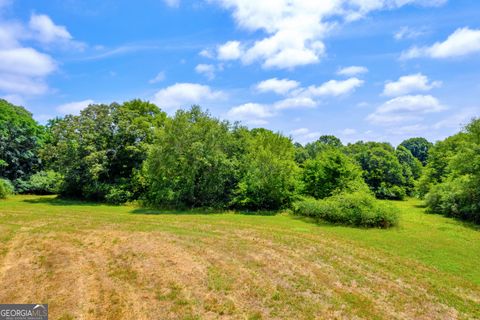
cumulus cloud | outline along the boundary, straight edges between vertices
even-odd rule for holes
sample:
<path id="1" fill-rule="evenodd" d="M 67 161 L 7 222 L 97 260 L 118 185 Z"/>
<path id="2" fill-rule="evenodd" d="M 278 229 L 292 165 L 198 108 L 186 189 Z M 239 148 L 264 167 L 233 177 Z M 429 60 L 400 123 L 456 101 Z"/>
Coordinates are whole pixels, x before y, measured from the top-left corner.
<path id="1" fill-rule="evenodd" d="M 299 87 L 300 83 L 296 81 L 287 79 L 281 79 L 273 78 L 261 82 L 256 85 L 256 89 L 261 92 L 274 92 L 281 95 L 285 95 L 293 89 Z"/>
<path id="2" fill-rule="evenodd" d="M 226 94 L 221 91 L 212 90 L 209 86 L 192 83 L 178 83 L 160 90 L 154 95 L 153 102 L 163 108 L 170 110 L 174 110 L 196 104 L 202 105 L 208 103 L 220 100 L 224 100 L 226 98 Z"/>
<path id="3" fill-rule="evenodd" d="M 309 108 L 313 108 L 317 106 L 318 102 L 309 97 L 291 97 L 293 98 L 288 98 L 277 102 L 274 104 L 274 108 L 278 110 L 288 109 Z"/>
<path id="4" fill-rule="evenodd" d="M 240 58 L 242 53 L 241 54 L 240 42 L 236 41 L 229 41 L 224 44 L 218 47 L 217 49 L 218 55 L 218 59 L 223 60 L 235 60 Z"/>
<path id="5" fill-rule="evenodd" d="M 430 113 L 434 113 L 442 111 L 446 109 L 436 98 L 430 95 L 407 95 L 394 98 L 386 102 L 380 106 L 372 113 L 368 115 L 367 120 L 372 123 L 384 125 L 388 125 L 414 120 L 421 120 L 423 115 Z"/>
<path id="6" fill-rule="evenodd" d="M 306 90 L 314 96 L 339 96 L 351 93 L 357 88 L 363 85 L 364 81 L 356 78 L 351 78 L 344 81 L 332 80 L 328 81 L 321 85 L 316 87 L 315 86 L 311 86 Z"/>
<path id="7" fill-rule="evenodd" d="M 362 18 L 370 12 L 376 10 L 397 8 L 409 4 L 416 4 L 428 6 L 442 5 L 447 0 L 334 0 L 328 1 L 294 0 L 261 1 L 255 0 L 209 0 L 218 4 L 231 11 L 238 26 L 249 31 L 261 31 L 267 35 L 263 38 L 259 39 L 248 45 L 243 43 L 244 51 L 239 50 L 241 44 L 237 40 L 230 45 L 238 50 L 233 50 L 234 54 L 219 57 L 234 59 L 241 59 L 243 63 L 249 64 L 255 62 L 260 62 L 266 68 L 274 68 L 289 69 L 318 62 L 325 54 L 325 48 L 324 39 L 335 26 L 342 22 L 348 22 Z"/>
<path id="8" fill-rule="evenodd" d="M 425 57 L 439 59 L 458 57 L 464 56 L 476 53 L 480 53 L 480 29 L 471 29 L 467 27 L 458 29 L 443 42 L 438 42 L 430 46 L 420 47 L 413 47 L 407 51 L 403 52 L 400 59 L 409 59 Z"/>
<path id="9" fill-rule="evenodd" d="M 89 99 L 86 100 L 78 101 L 63 104 L 57 107 L 56 110 L 60 113 L 64 115 L 68 114 L 77 115 L 79 114 L 81 110 L 85 109 L 88 106 L 95 103 L 93 100 Z"/>
<path id="10" fill-rule="evenodd" d="M 237 121 L 243 121 L 249 124 L 260 125 L 268 123 L 266 119 L 271 117 L 275 114 L 271 113 L 270 106 L 256 103 L 247 103 L 232 108 L 228 111 L 227 116 L 231 119 Z"/>
<path id="11" fill-rule="evenodd" d="M 51 56 L 29 46 L 24 45 L 25 41 L 41 43 L 43 45 L 56 45 L 58 44 L 79 47 L 83 44 L 74 41 L 71 35 L 64 26 L 58 26 L 46 15 L 32 14 L 28 24 L 18 22 L 0 21 L 0 93 L 7 95 L 21 95 L 25 96 L 32 95 L 38 95 L 46 93 L 49 89 L 45 79 L 57 69 L 57 63 Z M 7 4 L 4 0 L 2 4 Z"/>
<path id="12" fill-rule="evenodd" d="M 369 70 L 365 67 L 361 66 L 351 66 L 349 67 L 342 68 L 336 73 L 339 75 L 352 77 L 360 74 L 367 73 L 368 71 Z"/>
<path id="13" fill-rule="evenodd" d="M 212 80 L 214 77 L 215 79 L 215 73 L 216 69 L 214 65 L 210 64 L 198 64 L 195 68 L 195 70 L 197 73 L 205 75 L 209 80 Z"/>
<path id="14" fill-rule="evenodd" d="M 428 91 L 434 88 L 441 86 L 441 82 L 437 81 L 430 82 L 427 76 L 420 73 L 414 74 L 400 77 L 397 81 L 391 82 L 386 82 L 384 89 L 383 94 L 387 96 L 400 96 L 408 94 L 415 92 L 422 92 Z"/>

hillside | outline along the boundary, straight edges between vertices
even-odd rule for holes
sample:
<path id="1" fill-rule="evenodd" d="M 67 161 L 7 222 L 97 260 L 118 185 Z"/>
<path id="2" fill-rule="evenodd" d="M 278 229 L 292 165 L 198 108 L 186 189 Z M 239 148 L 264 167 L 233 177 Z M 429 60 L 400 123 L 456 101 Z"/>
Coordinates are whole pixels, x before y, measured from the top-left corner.
<path id="1" fill-rule="evenodd" d="M 419 200 L 392 202 L 401 209 L 400 226 L 387 230 L 353 228 L 319 224 L 286 215 L 264 216 L 237 214 L 205 214 L 186 212 L 163 212 L 124 206 L 113 206 L 58 200 L 51 196 L 13 196 L 0 203 L 0 300 L 12 303 L 49 302 L 51 319 L 218 319 L 301 319 L 324 318 L 373 319 L 467 319 L 480 318 L 480 267 L 480 232 L 478 227 L 440 216 L 425 214 Z"/>

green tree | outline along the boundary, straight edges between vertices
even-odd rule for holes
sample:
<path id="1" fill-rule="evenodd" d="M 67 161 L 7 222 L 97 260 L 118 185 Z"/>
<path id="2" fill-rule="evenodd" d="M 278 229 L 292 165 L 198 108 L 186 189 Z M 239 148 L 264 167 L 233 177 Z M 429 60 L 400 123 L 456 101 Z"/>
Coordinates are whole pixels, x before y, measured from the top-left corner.
<path id="1" fill-rule="evenodd" d="M 326 150 L 318 155 L 315 159 L 310 159 L 305 162 L 302 174 L 302 178 L 304 187 L 304 193 L 315 198 L 320 199 L 331 196 L 335 193 L 346 191 L 354 191 L 360 189 L 369 190 L 362 178 L 362 173 L 360 167 L 351 159 L 339 150 L 331 148 Z"/>
<path id="2" fill-rule="evenodd" d="M 314 159 L 320 153 L 327 149 L 332 148 L 340 148 L 344 147 L 340 139 L 332 135 L 321 135 L 316 141 L 309 143 L 305 146 L 305 149 L 310 159 Z"/>
<path id="3" fill-rule="evenodd" d="M 158 131 L 155 143 L 149 155 L 146 166 L 150 185 L 149 200 L 153 205 L 160 206 L 187 207 L 224 207 L 229 204 L 237 179 L 238 162 L 236 157 L 239 153 L 237 141 L 233 130 L 243 130 L 232 128 L 228 122 L 212 118 L 207 112 L 203 112 L 198 106 L 194 106 L 188 111 L 179 110 L 172 119 L 167 120 L 164 127 Z"/>
<path id="4" fill-rule="evenodd" d="M 18 179 L 28 179 L 29 176 L 41 168 L 41 162 L 38 156 L 38 149 L 42 144 L 44 132 L 43 127 L 37 124 L 30 113 L 22 107 L 14 105 L 4 100 L 0 99 L 0 176 L 15 182 Z"/>
<path id="5" fill-rule="evenodd" d="M 403 141 L 403 142 L 399 145 L 404 147 L 410 151 L 414 157 L 418 159 L 422 164 L 424 167 L 427 163 L 429 150 L 433 145 L 433 144 L 424 138 L 420 137 L 415 137 L 417 138 L 411 138 Z"/>
<path id="6" fill-rule="evenodd" d="M 433 182 L 426 197 L 427 203 L 431 211 L 475 222 L 480 224 L 480 119 L 473 119 L 465 128 L 464 132 L 449 138 L 435 146 L 435 153 L 442 149 L 449 152 L 444 153 L 443 162 L 439 167 L 430 167 L 430 171 L 433 171 L 438 168 L 437 176 L 439 181 L 436 185 Z M 435 177 L 432 172 L 428 173 Z"/>
<path id="7" fill-rule="evenodd" d="M 415 186 L 415 181 L 418 180 L 421 175 L 423 166 L 421 162 L 416 158 L 412 155 L 410 151 L 401 145 L 396 148 L 395 154 L 399 162 L 402 167 L 402 173 L 405 180 L 405 186 L 407 194 L 411 196 L 414 194 Z"/>
<path id="8" fill-rule="evenodd" d="M 364 180 L 377 197 L 383 199 L 403 199 L 406 193 L 405 187 L 406 183 L 402 166 L 396 156 L 394 148 L 390 145 L 385 143 L 367 142 L 358 142 L 348 146 L 347 153 L 353 155 L 362 168 Z"/>
<path id="9" fill-rule="evenodd" d="M 140 171 L 150 145 L 153 141 L 154 130 L 163 125 L 166 115 L 157 107 L 150 103 L 138 100 L 134 100 L 120 105 L 115 103 L 108 105 L 90 105 L 77 116 L 68 115 L 62 119 L 55 119 L 49 123 L 48 128 L 47 142 L 42 151 L 42 157 L 49 164 L 49 168 L 64 175 L 64 183 L 61 193 L 70 196 L 76 196 L 94 200 L 109 200 L 113 202 L 123 202 L 138 197 L 143 191 L 140 175 Z"/>
<path id="10" fill-rule="evenodd" d="M 235 191 L 235 196 L 233 202 L 234 206 L 241 208 L 254 210 L 261 209 L 274 210 L 289 205 L 296 195 L 298 187 L 298 176 L 299 170 L 295 160 L 295 149 L 290 139 L 279 134 L 265 129 L 253 129 L 246 137 L 245 145 L 246 145 L 245 151 L 240 159 L 240 180 Z"/>

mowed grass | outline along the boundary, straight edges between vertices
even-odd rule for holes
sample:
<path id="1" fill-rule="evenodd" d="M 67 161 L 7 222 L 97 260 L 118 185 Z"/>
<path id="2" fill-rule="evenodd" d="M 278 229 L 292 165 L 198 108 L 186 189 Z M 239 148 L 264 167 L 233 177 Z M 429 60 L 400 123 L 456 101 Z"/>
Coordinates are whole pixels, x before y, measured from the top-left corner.
<path id="1" fill-rule="evenodd" d="M 58 200 L 53 197 L 15 196 L 0 202 L 0 303 L 49 303 L 50 319 L 463 319 L 480 319 L 480 230 L 474 226 L 436 215 L 425 214 L 419 200 L 394 202 L 401 210 L 400 226 L 388 230 L 364 229 L 318 224 L 284 214 L 272 216 L 260 216 L 229 213 L 209 214 L 182 212 L 168 212 Z"/>

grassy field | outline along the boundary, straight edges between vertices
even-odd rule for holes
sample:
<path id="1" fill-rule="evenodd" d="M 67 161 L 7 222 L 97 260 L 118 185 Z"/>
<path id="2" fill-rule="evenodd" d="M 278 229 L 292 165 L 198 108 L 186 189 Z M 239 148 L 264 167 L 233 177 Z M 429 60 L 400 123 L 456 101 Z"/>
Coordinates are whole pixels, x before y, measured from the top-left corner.
<path id="1" fill-rule="evenodd" d="M 201 214 L 175 213 L 56 200 L 52 197 L 16 196 L 0 202 L 0 303 L 49 303 L 50 319 L 356 319 L 480 319 L 480 230 L 476 227 L 436 215 L 425 214 L 418 200 L 396 202 L 402 213 L 399 227 L 388 230 L 370 230 L 318 224 L 286 215 L 258 216 L 239 214 Z"/>

